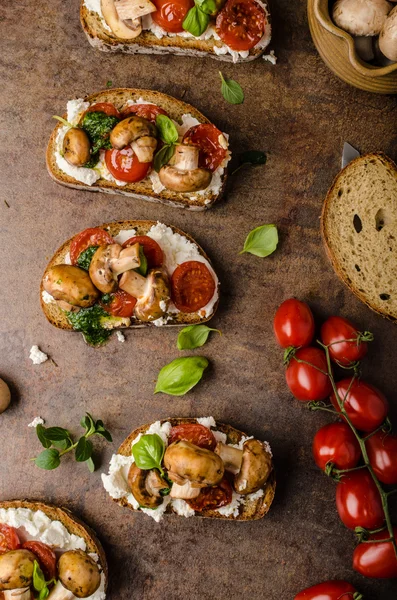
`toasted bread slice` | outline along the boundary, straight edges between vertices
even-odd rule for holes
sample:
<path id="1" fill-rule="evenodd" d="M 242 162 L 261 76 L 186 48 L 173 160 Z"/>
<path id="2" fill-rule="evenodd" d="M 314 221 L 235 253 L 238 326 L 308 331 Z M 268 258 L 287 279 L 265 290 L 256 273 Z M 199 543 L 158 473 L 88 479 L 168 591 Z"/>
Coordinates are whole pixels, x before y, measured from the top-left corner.
<path id="1" fill-rule="evenodd" d="M 54 302 L 48 304 L 43 301 L 42 294 L 44 290 L 43 284 L 43 280 L 47 272 L 52 266 L 64 263 L 66 255 L 70 252 L 70 244 L 73 238 L 69 238 L 56 252 L 48 264 L 42 278 L 40 289 L 40 298 L 42 310 L 50 323 L 58 328 L 73 331 L 73 328 L 67 319 L 65 312 Z M 138 235 L 146 235 L 152 226 L 157 224 L 153 221 L 132 220 L 107 223 L 99 226 L 107 231 L 111 236 L 115 236 L 123 230 L 135 229 Z M 180 312 L 175 314 L 163 327 L 172 326 L 189 325 L 203 323 L 209 320 L 215 313 L 218 305 L 217 301 L 211 314 L 207 317 L 201 317 L 196 313 L 186 313 Z M 170 226 L 173 232 L 183 236 L 196 245 L 200 254 L 211 264 L 210 260 L 202 248 L 187 234 L 175 227 Z M 132 316 L 130 328 L 139 328 L 147 326 L 154 326 L 153 323 L 137 321 Z"/>
<path id="2" fill-rule="evenodd" d="M 347 165 L 336 178 L 325 200 L 322 213 L 321 226 L 322 235 L 328 255 L 337 274 L 353 293 L 370 308 L 390 320 L 397 320 L 397 293 L 396 289 L 397 271 L 397 165 L 381 152 L 362 156 Z"/>
<path id="3" fill-rule="evenodd" d="M 275 495 L 276 483 L 274 468 L 263 488 L 263 496 L 252 500 L 248 499 L 244 504 L 239 506 L 239 512 L 238 516 L 226 516 L 221 514 L 215 510 L 209 510 L 201 512 L 196 512 L 195 516 L 210 518 L 224 519 L 236 521 L 243 521 L 256 520 L 264 517 L 269 510 Z M 215 429 L 227 435 L 227 443 L 232 444 L 238 444 L 246 434 L 238 430 L 227 424 L 217 422 Z M 131 456 L 131 445 L 135 438 L 140 434 L 144 434 L 151 425 L 147 424 L 136 429 L 129 435 L 119 448 L 118 453 L 124 456 Z M 171 418 L 160 420 L 161 424 L 168 422 L 173 426 L 184 424 L 198 423 L 195 418 Z M 137 512 L 125 498 L 113 499 L 118 504 Z M 166 513 L 175 513 L 170 504 L 166 508 Z"/>
<path id="4" fill-rule="evenodd" d="M 108 569 L 106 557 L 104 550 L 94 531 L 67 509 L 58 507 L 54 505 L 36 501 L 22 500 L 16 500 L 12 501 L 4 501 L 0 502 L 0 509 L 28 509 L 32 511 L 42 511 L 47 517 L 53 521 L 60 521 L 69 533 L 83 538 L 86 544 L 86 551 L 89 553 L 94 553 L 98 555 L 98 563 L 104 575 L 105 581 L 105 592 L 108 584 Z"/>
<path id="5" fill-rule="evenodd" d="M 114 182 L 101 178 L 92 185 L 80 182 L 64 172 L 58 167 L 55 154 L 56 150 L 56 141 L 59 130 L 64 126 L 60 122 L 55 128 L 49 140 L 46 156 L 47 168 L 51 177 L 58 183 L 72 188 L 114 194 L 120 194 L 136 198 L 192 210 L 202 210 L 210 208 L 222 195 L 226 186 L 227 172 L 225 168 L 221 178 L 221 188 L 216 192 L 210 189 L 208 191 L 187 193 L 178 193 L 165 189 L 158 193 L 154 192 L 149 177 L 137 183 L 130 183 L 124 186 L 119 186 Z M 92 103 L 107 102 L 112 103 L 120 110 L 128 100 L 137 100 L 141 98 L 147 102 L 151 102 L 163 108 L 172 119 L 180 123 L 184 114 L 190 114 L 201 123 L 211 123 L 208 119 L 192 106 L 163 93 L 155 91 L 127 88 L 118 88 L 99 92 L 85 98 L 85 101 Z"/>
<path id="6" fill-rule="evenodd" d="M 172 36 L 165 36 L 159 39 L 151 31 L 145 30 L 136 38 L 130 41 L 118 38 L 112 32 L 105 29 L 103 21 L 97 12 L 89 10 L 82 0 L 80 11 L 80 20 L 84 31 L 90 44 L 95 48 L 107 52 L 121 52 L 131 54 L 171 54 L 198 57 L 210 57 L 222 61 L 233 62 L 233 56 L 229 53 L 223 54 L 217 54 L 213 48 L 222 48 L 222 42 L 211 38 L 205 40 L 192 37 Z M 267 46 L 251 49 L 247 57 L 238 57 L 234 62 L 249 62 L 263 55 L 266 50 Z M 271 39 L 271 18 L 268 4 L 265 0 L 260 3 L 265 7 L 267 15 L 268 43 Z"/>

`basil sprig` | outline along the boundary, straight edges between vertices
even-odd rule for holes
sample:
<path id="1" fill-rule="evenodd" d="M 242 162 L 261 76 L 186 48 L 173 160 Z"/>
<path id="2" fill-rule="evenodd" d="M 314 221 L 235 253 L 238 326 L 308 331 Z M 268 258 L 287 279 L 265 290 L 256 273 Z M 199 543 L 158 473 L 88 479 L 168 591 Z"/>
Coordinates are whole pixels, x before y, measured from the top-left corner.
<path id="1" fill-rule="evenodd" d="M 71 451 L 75 451 L 75 458 L 77 462 L 85 462 L 91 473 L 96 469 L 92 459 L 93 449 L 93 444 L 88 438 L 94 435 L 99 435 L 111 443 L 112 437 L 110 433 L 104 426 L 103 421 L 99 420 L 95 421 L 89 413 L 79 422 L 86 432 L 75 442 L 71 434 L 67 429 L 60 427 L 51 427 L 47 428 L 40 424 L 36 428 L 36 433 L 40 442 L 45 449 L 34 460 L 37 467 L 47 470 L 52 470 L 57 468 L 60 464 L 62 456 Z"/>
<path id="2" fill-rule="evenodd" d="M 271 254 L 276 250 L 278 243 L 278 234 L 277 227 L 272 224 L 266 224 L 256 228 L 249 233 L 245 241 L 243 249 L 240 254 L 247 252 L 259 257 L 266 257 Z"/>
<path id="3" fill-rule="evenodd" d="M 201 36 L 206 30 L 210 21 L 210 16 L 216 15 L 217 7 L 215 0 L 195 0 L 195 6 L 189 10 L 182 24 L 183 29 L 196 37 Z"/>
<path id="4" fill-rule="evenodd" d="M 55 578 L 47 582 L 41 569 L 37 561 L 35 559 L 33 566 L 33 586 L 35 591 L 39 593 L 38 600 L 45 600 L 49 595 L 50 591 L 48 586 L 55 583 Z"/>
<path id="5" fill-rule="evenodd" d="M 247 151 L 242 153 L 239 157 L 239 164 L 236 168 L 232 173 L 233 175 L 246 165 L 253 165 L 253 166 L 266 164 L 267 158 L 266 154 L 262 151 L 257 151 Z"/>
<path id="6" fill-rule="evenodd" d="M 179 137 L 177 129 L 175 125 L 171 119 L 165 115 L 159 114 L 156 118 L 156 125 L 159 132 L 159 136 L 164 145 L 156 154 L 154 158 L 154 168 L 156 172 L 160 171 L 161 167 L 169 162 L 175 153 L 175 146 Z"/>
<path id="7" fill-rule="evenodd" d="M 164 472 L 161 465 L 165 450 L 165 445 L 159 434 L 147 434 L 142 436 L 138 442 L 132 446 L 132 454 L 136 464 L 140 469 L 147 470 L 157 468 L 163 476 Z"/>
<path id="8" fill-rule="evenodd" d="M 241 87 L 237 82 L 232 79 L 224 78 L 222 72 L 219 72 L 221 79 L 221 90 L 222 94 L 226 101 L 232 104 L 238 105 L 243 103 L 244 99 L 244 93 Z"/>
<path id="9" fill-rule="evenodd" d="M 209 362 L 205 357 L 199 356 L 191 356 L 176 359 L 162 368 L 158 376 L 154 394 L 161 392 L 169 395 L 178 396 L 184 395 L 195 386 L 201 380 L 204 370 L 208 367 Z"/>
<path id="10" fill-rule="evenodd" d="M 221 334 L 219 330 L 211 328 L 203 324 L 195 325 L 188 326 L 182 329 L 178 335 L 177 344 L 178 350 L 193 349 L 203 346 L 206 342 L 211 331 L 219 332 L 217 333 Z"/>

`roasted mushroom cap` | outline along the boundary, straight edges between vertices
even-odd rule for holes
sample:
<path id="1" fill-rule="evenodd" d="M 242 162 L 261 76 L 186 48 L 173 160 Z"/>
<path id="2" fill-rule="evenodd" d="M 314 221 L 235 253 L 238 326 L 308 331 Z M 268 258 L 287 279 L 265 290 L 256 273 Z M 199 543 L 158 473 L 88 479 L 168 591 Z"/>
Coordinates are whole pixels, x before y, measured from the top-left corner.
<path id="1" fill-rule="evenodd" d="M 130 20 L 123 20 L 119 15 L 114 0 L 101 0 L 101 10 L 105 21 L 115 35 L 122 39 L 133 39 L 140 35 L 142 31 L 141 19 L 137 18 Z"/>
<path id="2" fill-rule="evenodd" d="M 261 442 L 251 438 L 244 443 L 243 450 L 241 468 L 239 472 L 235 477 L 234 482 L 234 488 L 239 494 L 246 495 L 258 491 L 264 484 L 270 475 L 272 468 L 272 458 L 265 445 Z"/>
<path id="3" fill-rule="evenodd" d="M 86 598 L 94 594 L 99 587 L 101 582 L 101 577 L 98 565 L 88 554 L 80 550 L 68 551 L 62 554 L 58 562 L 58 572 L 59 578 L 63 586 L 79 598 Z"/>
<path id="4" fill-rule="evenodd" d="M 134 311 L 137 318 L 146 322 L 152 321 L 162 317 L 166 312 L 168 308 L 170 300 L 170 285 L 167 272 L 161 268 L 151 269 L 146 278 L 134 271 L 129 271 L 123 274 L 119 282 L 119 287 L 137 299 L 137 303 Z"/>
<path id="5" fill-rule="evenodd" d="M 385 22 L 379 37 L 379 47 L 381 51 L 389 60 L 393 61 L 397 61 L 397 5 L 390 13 Z"/>
<path id="6" fill-rule="evenodd" d="M 333 20 L 340 28 L 355 36 L 373 36 L 379 34 L 390 11 L 393 6 L 386 0 L 337 0 L 333 8 Z"/>
<path id="7" fill-rule="evenodd" d="M 87 272 L 83 269 L 71 265 L 61 264 L 50 268 L 44 277 L 43 284 L 44 290 L 50 294 L 57 300 L 64 301 L 71 305 L 84 308 L 92 306 L 96 301 L 99 295 L 98 291 L 94 286 Z"/>
<path id="8" fill-rule="evenodd" d="M 7 552 L 4 554 L 0 555 L 0 591 L 11 590 L 25 588 L 31 585 L 33 574 L 33 566 L 36 559 L 35 555 L 31 552 L 24 549 Z"/>
<path id="9" fill-rule="evenodd" d="M 63 140 L 63 154 L 66 161 L 71 165 L 79 167 L 85 165 L 90 159 L 90 141 L 85 131 L 79 128 L 70 128 L 66 133 Z"/>
<path id="10" fill-rule="evenodd" d="M 99 246 L 92 258 L 89 269 L 89 275 L 94 285 L 104 294 L 114 292 L 117 287 L 117 280 L 110 266 L 110 261 L 119 257 L 121 250 L 121 245 L 117 244 L 112 244 L 105 246 Z"/>
<path id="11" fill-rule="evenodd" d="M 183 440 L 178 440 L 167 447 L 164 457 L 164 464 L 168 472 L 168 477 L 174 482 L 181 486 L 190 481 L 192 487 L 206 487 L 215 485 L 221 481 L 224 473 L 224 466 L 220 457 L 212 451 L 198 447 L 191 443 Z"/>
<path id="12" fill-rule="evenodd" d="M 175 153 L 169 164 L 163 166 L 159 172 L 159 178 L 162 184 L 168 189 L 176 192 L 185 193 L 198 191 L 207 188 L 211 182 L 212 176 L 211 172 L 206 169 L 198 167 L 199 154 L 199 150 L 198 146 L 191 144 L 178 144 L 175 149 Z"/>
<path id="13" fill-rule="evenodd" d="M 224 444 L 222 442 L 218 442 L 214 452 L 220 456 L 224 464 L 225 470 L 230 472 L 236 475 L 239 473 L 241 467 L 243 456 L 243 451 L 230 445 Z"/>
<path id="14" fill-rule="evenodd" d="M 149 471 L 140 469 L 134 464 L 132 464 L 129 470 L 128 477 L 128 483 L 132 493 L 135 498 L 140 505 L 147 508 L 155 508 L 162 503 L 162 497 L 160 491 L 169 487 L 167 483 L 155 469 Z"/>
<path id="15" fill-rule="evenodd" d="M 110 140 L 112 147 L 121 150 L 130 144 L 139 161 L 143 163 L 151 162 L 157 146 L 157 130 L 154 124 L 144 118 L 137 116 L 129 116 L 121 121 L 115 126 L 110 135 Z"/>

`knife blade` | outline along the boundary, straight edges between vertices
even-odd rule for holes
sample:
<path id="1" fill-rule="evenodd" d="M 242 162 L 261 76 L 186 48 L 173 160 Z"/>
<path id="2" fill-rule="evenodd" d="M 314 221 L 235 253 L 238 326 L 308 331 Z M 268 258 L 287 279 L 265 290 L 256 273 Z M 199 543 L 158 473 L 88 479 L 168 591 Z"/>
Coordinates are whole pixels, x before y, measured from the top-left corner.
<path id="1" fill-rule="evenodd" d="M 360 152 L 358 151 L 352 146 L 347 142 L 345 142 L 343 147 L 342 158 L 342 169 L 346 167 L 351 161 L 360 156 Z"/>

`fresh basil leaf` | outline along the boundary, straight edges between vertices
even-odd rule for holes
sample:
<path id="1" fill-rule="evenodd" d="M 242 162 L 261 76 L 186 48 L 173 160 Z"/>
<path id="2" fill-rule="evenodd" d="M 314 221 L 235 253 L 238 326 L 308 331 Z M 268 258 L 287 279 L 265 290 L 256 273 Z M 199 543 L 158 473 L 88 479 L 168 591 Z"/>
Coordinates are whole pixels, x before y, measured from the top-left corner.
<path id="1" fill-rule="evenodd" d="M 96 424 L 92 416 L 87 412 L 85 417 L 82 420 L 80 424 L 86 429 L 86 434 L 90 435 L 95 432 L 96 428 Z"/>
<path id="2" fill-rule="evenodd" d="M 249 233 L 245 241 L 243 250 L 239 253 L 241 254 L 248 252 L 259 257 L 266 257 L 271 254 L 276 250 L 278 243 L 278 234 L 277 227 L 272 224 L 267 224 L 256 228 Z"/>
<path id="3" fill-rule="evenodd" d="M 218 12 L 218 8 L 215 0 L 195 0 L 195 3 L 201 10 L 202 11 L 208 15 L 213 16 Z"/>
<path id="4" fill-rule="evenodd" d="M 39 592 L 45 587 L 46 587 L 46 581 L 43 573 L 37 561 L 35 559 L 33 566 L 33 586 L 35 590 Z"/>
<path id="5" fill-rule="evenodd" d="M 65 450 L 70 447 L 72 446 L 72 442 L 69 438 L 68 440 L 64 440 L 54 441 L 53 444 L 55 447 L 61 450 Z"/>
<path id="6" fill-rule="evenodd" d="M 107 441 L 112 442 L 112 437 L 109 431 L 105 429 L 102 432 L 102 430 L 95 432 L 99 435 L 105 438 Z"/>
<path id="7" fill-rule="evenodd" d="M 146 257 L 144 253 L 143 247 L 140 244 L 139 248 L 140 266 L 136 269 L 135 270 L 140 274 L 145 277 L 146 277 L 148 268 L 148 265 Z"/>
<path id="8" fill-rule="evenodd" d="M 70 435 L 70 433 L 66 429 L 58 427 L 50 427 L 45 429 L 44 435 L 46 439 L 52 441 L 52 442 L 57 441 L 61 441 L 69 439 Z"/>
<path id="9" fill-rule="evenodd" d="M 36 433 L 40 442 L 44 448 L 50 448 L 52 444 L 51 445 L 51 441 L 46 438 L 45 434 L 46 428 L 41 424 L 40 424 L 36 426 Z"/>
<path id="10" fill-rule="evenodd" d="M 86 462 L 92 456 L 93 450 L 93 446 L 91 441 L 84 436 L 79 439 L 77 446 L 75 450 L 75 457 L 77 462 Z"/>
<path id="11" fill-rule="evenodd" d="M 161 392 L 171 395 L 180 396 L 185 394 L 195 386 L 201 379 L 204 371 L 210 362 L 204 357 L 200 356 L 192 356 L 190 357 L 178 358 L 162 368 L 158 376 L 154 394 Z"/>
<path id="12" fill-rule="evenodd" d="M 203 346 L 206 342 L 211 331 L 215 331 L 219 333 L 221 332 L 216 329 L 210 328 L 202 323 L 198 325 L 194 325 L 188 326 L 182 329 L 178 335 L 177 344 L 178 350 L 193 349 Z"/>
<path id="13" fill-rule="evenodd" d="M 243 166 L 248 165 L 262 165 L 266 164 L 267 158 L 266 154 L 261 151 L 246 151 L 239 156 L 239 165 L 232 173 L 232 175 L 239 171 Z"/>
<path id="14" fill-rule="evenodd" d="M 39 595 L 38 600 L 46 600 L 48 597 L 50 592 L 48 587 L 46 586 L 40 591 Z"/>
<path id="15" fill-rule="evenodd" d="M 60 462 L 60 458 L 59 451 L 53 448 L 49 448 L 40 453 L 35 459 L 35 463 L 37 467 L 47 470 L 51 470 L 55 469 L 59 466 Z"/>
<path id="16" fill-rule="evenodd" d="M 77 260 L 77 265 L 81 268 L 87 271 L 88 271 L 91 263 L 92 258 L 99 246 L 90 246 L 80 253 L 80 254 Z"/>
<path id="17" fill-rule="evenodd" d="M 196 37 L 200 36 L 204 33 L 208 26 L 210 20 L 209 15 L 204 12 L 200 7 L 196 5 L 189 10 L 182 24 L 183 29 L 191 34 Z"/>
<path id="18" fill-rule="evenodd" d="M 175 152 L 175 144 L 169 144 L 164 146 L 157 152 L 154 158 L 154 168 L 156 172 L 159 172 L 162 167 L 170 161 L 173 156 Z"/>
<path id="19" fill-rule="evenodd" d="M 171 119 L 167 116 L 162 114 L 158 114 L 156 118 L 156 125 L 159 132 L 160 138 L 163 142 L 167 144 L 171 144 L 177 142 L 179 137 L 177 129 L 175 125 Z"/>
<path id="20" fill-rule="evenodd" d="M 221 90 L 222 94 L 226 101 L 233 105 L 242 104 L 244 100 L 244 93 L 240 85 L 235 81 L 231 79 L 225 79 L 222 73 L 219 72 L 222 82 L 221 86 Z"/>
<path id="21" fill-rule="evenodd" d="M 95 465 L 91 457 L 89 459 L 85 461 L 90 472 L 93 473 L 95 470 Z"/>
<path id="22" fill-rule="evenodd" d="M 155 468 L 159 469 L 162 472 L 161 462 L 165 451 L 165 446 L 163 441 L 158 434 L 148 434 L 142 436 L 138 442 L 132 446 L 132 454 L 136 464 L 140 469 L 147 470 Z"/>
<path id="23" fill-rule="evenodd" d="M 107 88 L 111 88 L 113 84 L 111 80 L 108 80 L 106 84 L 106 86 Z"/>

